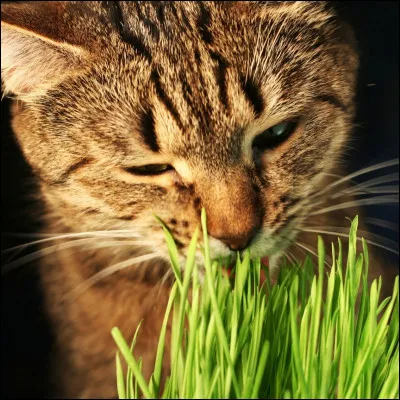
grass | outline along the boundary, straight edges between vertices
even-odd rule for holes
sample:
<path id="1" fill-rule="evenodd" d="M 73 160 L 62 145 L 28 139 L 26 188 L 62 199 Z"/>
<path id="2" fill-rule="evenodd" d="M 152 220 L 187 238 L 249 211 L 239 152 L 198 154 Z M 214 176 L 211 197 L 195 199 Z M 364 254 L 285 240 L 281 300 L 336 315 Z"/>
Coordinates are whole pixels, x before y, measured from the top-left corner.
<path id="1" fill-rule="evenodd" d="M 175 278 L 160 335 L 154 370 L 150 380 L 146 381 L 141 372 L 141 361 L 134 358 L 132 352 L 140 327 L 136 332 L 132 345 L 128 345 L 118 328 L 113 328 L 112 334 L 119 348 L 116 357 L 117 386 L 119 398 L 278 398 L 377 398 L 392 399 L 399 397 L 399 280 L 395 280 L 392 296 L 380 302 L 381 278 L 368 285 L 368 250 L 363 241 L 363 252 L 357 255 L 356 246 L 357 216 L 350 227 L 346 273 L 343 267 L 343 250 L 339 239 L 337 248 L 332 244 L 333 266 L 327 273 L 324 267 L 325 250 L 322 238 L 318 238 L 318 274 L 314 274 L 314 267 L 309 257 L 300 265 L 286 265 L 281 269 L 276 285 L 271 285 L 267 269 L 265 283 L 260 286 L 260 260 L 251 261 L 248 254 L 237 260 L 234 279 L 230 279 L 221 272 L 221 264 L 210 259 L 205 215 L 203 211 L 202 220 L 204 243 L 205 278 L 203 284 L 199 282 L 197 266 L 194 261 L 199 232 L 195 232 L 187 256 L 184 277 L 180 271 L 175 243 L 164 226 Z M 161 391 L 161 370 L 167 321 L 172 315 L 171 370 Z M 125 374 L 120 355 L 126 362 Z"/>

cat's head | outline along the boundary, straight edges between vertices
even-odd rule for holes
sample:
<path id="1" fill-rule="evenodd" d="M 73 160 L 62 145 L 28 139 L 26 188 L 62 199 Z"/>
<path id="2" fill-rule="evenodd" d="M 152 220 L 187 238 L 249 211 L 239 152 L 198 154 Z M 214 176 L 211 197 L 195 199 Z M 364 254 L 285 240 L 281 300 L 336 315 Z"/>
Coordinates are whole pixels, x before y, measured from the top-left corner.
<path id="1" fill-rule="evenodd" d="M 207 214 L 212 256 L 225 256 L 249 246 L 252 256 L 277 255 L 296 231 L 296 225 L 310 210 L 309 196 L 321 186 L 323 174 L 333 167 L 349 134 L 353 110 L 353 96 L 358 62 L 351 34 L 339 23 L 336 15 L 325 2 L 105 2 L 28 2 L 21 4 L 2 4 L 2 70 L 3 90 L 19 99 L 14 108 L 13 127 L 26 158 L 40 179 L 43 193 L 52 211 L 72 230 L 132 229 L 150 242 L 149 248 L 163 257 L 167 256 L 162 233 L 152 214 L 158 215 L 172 231 L 183 255 L 204 207 Z"/>

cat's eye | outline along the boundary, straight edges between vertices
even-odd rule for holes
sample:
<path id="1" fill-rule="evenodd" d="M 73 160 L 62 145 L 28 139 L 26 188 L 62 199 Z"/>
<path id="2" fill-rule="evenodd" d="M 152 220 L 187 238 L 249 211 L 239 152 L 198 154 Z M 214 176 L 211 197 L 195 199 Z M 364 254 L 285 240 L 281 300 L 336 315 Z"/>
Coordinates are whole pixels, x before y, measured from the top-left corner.
<path id="1" fill-rule="evenodd" d="M 166 164 L 148 164 L 150 165 L 145 165 L 143 166 L 126 168 L 125 170 L 130 173 L 138 175 L 159 175 L 173 169 L 172 165 Z"/>
<path id="2" fill-rule="evenodd" d="M 290 121 L 285 121 L 271 127 L 256 137 L 253 142 L 253 147 L 263 149 L 273 147 L 285 140 L 294 130 L 296 128 L 297 122 L 292 120 Z"/>

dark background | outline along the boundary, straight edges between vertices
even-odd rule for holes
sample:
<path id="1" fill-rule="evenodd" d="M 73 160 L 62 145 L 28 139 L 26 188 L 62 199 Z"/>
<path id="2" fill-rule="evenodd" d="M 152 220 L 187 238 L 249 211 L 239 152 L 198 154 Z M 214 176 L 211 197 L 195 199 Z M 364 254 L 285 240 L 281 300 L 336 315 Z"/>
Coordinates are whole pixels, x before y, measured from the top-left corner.
<path id="1" fill-rule="evenodd" d="M 399 2 L 394 1 L 337 2 L 336 6 L 340 14 L 353 26 L 360 47 L 361 63 L 358 90 L 358 109 L 356 120 L 355 138 L 352 151 L 348 157 L 348 171 L 351 172 L 363 167 L 398 157 L 399 151 Z M 50 327 L 45 317 L 35 266 L 27 265 L 17 271 L 2 276 L 1 346 L 2 362 L 2 397 L 45 397 L 50 396 L 48 376 L 48 355 L 51 350 L 52 338 Z M 9 118 L 9 100 L 5 99 L 1 104 L 1 206 L 2 250 L 28 240 L 15 238 L 5 233 L 14 232 L 37 232 L 41 224 L 33 218 L 38 212 L 33 200 L 28 195 L 32 190 L 31 170 L 24 161 L 10 131 Z M 367 215 L 376 218 L 380 218 L 390 221 L 398 226 L 399 212 L 398 204 L 366 207 Z M 398 231 L 382 229 L 372 227 L 373 231 L 398 242 Z M 395 265 L 398 265 L 398 256 L 394 256 Z M 384 172 L 399 171 L 397 167 Z"/>

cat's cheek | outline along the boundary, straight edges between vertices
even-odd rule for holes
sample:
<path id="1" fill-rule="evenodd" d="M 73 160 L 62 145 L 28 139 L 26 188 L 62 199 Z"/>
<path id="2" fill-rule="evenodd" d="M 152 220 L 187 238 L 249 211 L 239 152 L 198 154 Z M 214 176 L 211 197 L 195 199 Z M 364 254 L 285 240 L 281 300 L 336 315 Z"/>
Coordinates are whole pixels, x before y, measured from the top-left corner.
<path id="1" fill-rule="evenodd" d="M 290 243 L 290 240 L 287 239 L 292 236 L 292 232 L 285 232 L 284 236 L 274 234 L 273 230 L 264 230 L 263 232 L 256 236 L 249 247 L 250 254 L 251 258 L 261 258 L 268 257 L 268 267 L 274 267 L 275 263 L 282 255 Z"/>

